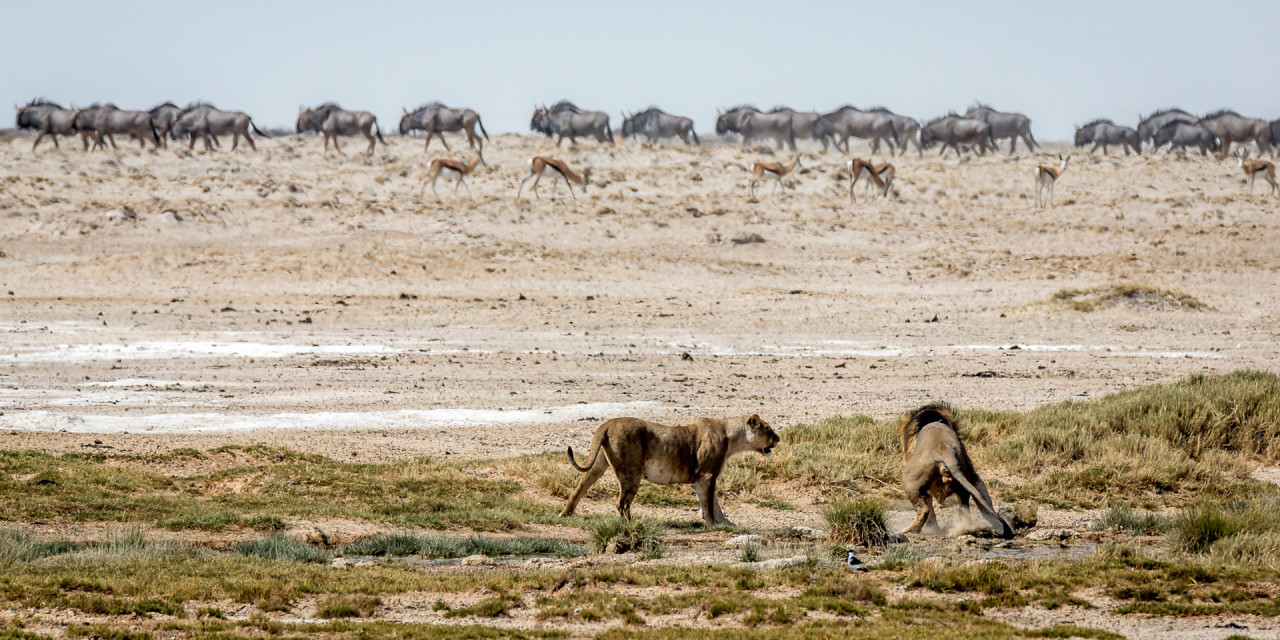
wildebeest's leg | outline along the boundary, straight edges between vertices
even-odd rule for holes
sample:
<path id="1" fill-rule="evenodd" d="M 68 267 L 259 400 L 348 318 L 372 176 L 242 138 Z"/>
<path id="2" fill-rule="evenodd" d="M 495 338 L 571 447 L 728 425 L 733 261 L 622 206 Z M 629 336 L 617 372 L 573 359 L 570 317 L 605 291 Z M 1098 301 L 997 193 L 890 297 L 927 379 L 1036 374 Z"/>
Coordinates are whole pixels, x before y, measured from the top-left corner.
<path id="1" fill-rule="evenodd" d="M 1018 139 L 1016 135 L 1010 137 L 1011 144 L 1010 149 L 1009 155 L 1014 155 L 1016 148 L 1016 144 Z"/>
<path id="2" fill-rule="evenodd" d="M 251 148 L 253 150 L 256 152 L 256 145 L 253 140 L 247 128 L 243 133 L 244 138 Z"/>
<path id="3" fill-rule="evenodd" d="M 46 135 L 45 131 L 41 130 L 34 142 L 32 148 L 32 152 L 34 152 L 42 138 Z M 56 135 L 53 136 L 55 146 L 57 147 Z"/>
<path id="4" fill-rule="evenodd" d="M 233 140 L 232 151 L 236 150 L 238 146 L 239 136 L 239 132 L 234 130 L 233 131 Z"/>
<path id="5" fill-rule="evenodd" d="M 373 156 L 376 146 L 376 138 L 372 134 L 370 128 L 363 131 L 365 136 L 369 141 L 369 147 L 367 151 L 367 155 Z"/>
<path id="6" fill-rule="evenodd" d="M 595 465 L 582 474 L 560 516 L 565 517 L 572 515 L 581 499 L 587 492 L 602 476 L 609 467 L 609 463 L 605 455 L 599 455 Z"/>
<path id="7" fill-rule="evenodd" d="M 446 151 L 451 151 L 451 150 L 444 137 L 442 132 L 437 130 L 433 134 L 438 137 L 444 147 L 445 147 Z"/>
<path id="8" fill-rule="evenodd" d="M 565 136 L 563 134 L 559 134 L 557 140 L 556 144 L 557 148 L 559 148 L 564 139 Z M 571 139 L 571 143 L 572 145 L 572 141 Z"/>

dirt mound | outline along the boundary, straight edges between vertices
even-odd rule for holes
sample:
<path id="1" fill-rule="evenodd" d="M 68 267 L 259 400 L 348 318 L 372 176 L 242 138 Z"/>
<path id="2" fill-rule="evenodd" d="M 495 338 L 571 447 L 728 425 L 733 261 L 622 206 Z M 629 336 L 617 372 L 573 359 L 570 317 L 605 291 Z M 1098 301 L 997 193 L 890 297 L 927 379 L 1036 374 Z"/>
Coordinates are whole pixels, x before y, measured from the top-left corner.
<path id="1" fill-rule="evenodd" d="M 1120 306 L 1143 310 L 1203 310 L 1209 308 L 1194 297 L 1185 293 L 1142 285 L 1120 284 L 1092 288 L 1087 290 L 1067 289 L 1055 293 L 1051 302 L 1076 311 L 1089 312 Z"/>

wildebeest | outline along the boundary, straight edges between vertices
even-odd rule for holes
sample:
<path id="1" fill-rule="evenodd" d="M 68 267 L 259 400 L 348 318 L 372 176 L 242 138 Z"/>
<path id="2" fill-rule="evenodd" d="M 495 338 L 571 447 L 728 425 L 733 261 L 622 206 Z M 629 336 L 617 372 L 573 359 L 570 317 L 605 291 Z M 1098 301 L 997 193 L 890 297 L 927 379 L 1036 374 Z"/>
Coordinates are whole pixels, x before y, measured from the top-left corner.
<path id="1" fill-rule="evenodd" d="M 871 140 L 877 147 L 882 139 L 892 146 L 898 143 L 892 120 L 883 112 L 864 111 L 850 105 L 845 105 L 820 117 L 815 126 L 817 134 L 825 138 L 831 138 L 837 149 L 843 148 L 844 153 L 849 153 L 849 138 L 854 137 Z"/>
<path id="2" fill-rule="evenodd" d="M 1258 118 L 1247 118 L 1232 110 L 1222 109 L 1201 118 L 1198 123 L 1213 133 L 1220 141 L 1219 157 L 1224 158 L 1228 155 L 1232 143 L 1243 144 L 1256 143 L 1261 153 L 1271 152 L 1271 131 L 1269 122 Z"/>
<path id="3" fill-rule="evenodd" d="M 442 133 L 465 131 L 469 146 L 483 150 L 483 141 L 489 139 L 478 113 L 470 108 L 451 108 L 437 100 L 419 107 L 412 112 L 405 110 L 399 124 L 400 135 L 405 135 L 415 130 L 426 130 L 426 141 L 424 151 L 428 149 L 432 136 L 437 136 L 448 151 L 449 148 Z M 477 125 L 484 140 L 476 132 Z"/>
<path id="4" fill-rule="evenodd" d="M 153 120 L 153 122 L 160 137 L 162 146 L 167 147 L 167 139 L 173 136 L 172 131 L 173 126 L 183 109 L 169 101 L 152 108 L 149 112 Z"/>
<path id="5" fill-rule="evenodd" d="M 890 120 L 895 138 L 898 140 L 899 150 L 905 153 L 908 149 L 909 144 L 913 144 L 917 147 L 918 155 L 922 157 L 923 152 L 919 139 L 920 123 L 916 119 L 895 113 L 884 107 L 869 107 L 868 112 L 880 113 Z M 879 153 L 879 140 L 875 140 L 872 144 L 872 153 Z M 890 154 L 894 155 L 893 147 L 889 147 Z"/>
<path id="6" fill-rule="evenodd" d="M 772 139 L 780 150 L 785 143 L 792 150 L 796 150 L 792 111 L 781 111 L 773 113 L 764 113 L 752 105 L 739 105 L 719 114 L 716 123 L 716 133 L 721 136 L 731 132 L 741 135 L 743 146 L 748 146 L 753 140 L 763 138 Z"/>
<path id="7" fill-rule="evenodd" d="M 218 136 L 231 134 L 233 138 L 232 151 L 237 148 L 239 139 L 243 137 L 252 149 L 256 150 L 256 146 L 250 134 L 250 129 L 256 134 L 262 137 L 268 137 L 259 130 L 248 115 L 240 111 L 224 111 L 207 104 L 196 104 L 183 111 L 173 125 L 174 131 L 177 136 L 187 135 L 191 137 L 189 150 L 193 149 L 197 138 L 204 140 L 206 151 L 211 150 L 210 140 L 216 140 Z"/>
<path id="8" fill-rule="evenodd" d="M 1029 151 L 1034 151 L 1037 144 L 1031 132 L 1031 120 L 1024 114 L 998 111 L 985 104 L 978 103 L 966 112 L 965 117 L 980 120 L 990 125 L 991 129 L 991 137 L 993 141 L 1007 138 L 1011 140 L 1010 155 L 1015 152 L 1017 140 L 1021 138 L 1027 146 Z"/>
<path id="9" fill-rule="evenodd" d="M 1153 149 L 1158 149 L 1167 144 L 1184 151 L 1189 146 L 1198 148 L 1203 156 L 1207 156 L 1209 151 L 1216 152 L 1221 148 L 1218 138 L 1207 128 L 1198 124 L 1190 123 L 1174 120 L 1166 124 L 1153 135 Z"/>
<path id="10" fill-rule="evenodd" d="M 531 119 L 530 130 L 542 133 L 548 137 L 557 136 L 557 148 L 567 136 L 573 145 L 578 137 L 592 136 L 597 142 L 615 144 L 608 114 L 601 111 L 584 110 L 567 100 L 562 100 L 549 107 L 536 108 Z"/>
<path id="11" fill-rule="evenodd" d="M 1077 128 L 1074 137 L 1074 146 L 1080 148 L 1092 143 L 1094 135 L 1094 129 L 1101 124 L 1115 124 L 1109 119 L 1103 118 L 1091 121 Z"/>
<path id="12" fill-rule="evenodd" d="M 84 150 L 90 150 L 90 140 L 95 141 L 92 148 L 96 151 L 100 139 L 97 127 L 98 115 L 100 111 L 119 109 L 116 105 L 109 103 L 96 103 L 74 111 L 72 117 L 72 131 L 81 135 Z"/>
<path id="13" fill-rule="evenodd" d="M 686 145 L 691 143 L 700 145 L 700 141 L 694 129 L 694 121 L 689 117 L 671 115 L 656 107 L 649 107 L 643 111 L 624 117 L 620 130 L 620 135 L 624 138 L 644 136 L 652 143 L 662 138 L 679 137 Z"/>
<path id="14" fill-rule="evenodd" d="M 310 109 L 301 106 L 296 125 L 296 133 L 318 132 L 324 135 L 324 148 L 326 153 L 331 139 L 334 149 L 341 153 L 338 140 L 338 136 L 347 136 L 364 135 L 369 141 L 368 154 L 372 155 L 378 142 L 386 143 L 382 136 L 375 117 L 367 111 L 347 111 L 335 103 L 330 102 Z"/>
<path id="15" fill-rule="evenodd" d="M 198 137 L 203 140 L 206 152 L 218 146 L 217 138 L 211 136 L 205 131 L 197 131 L 197 120 L 206 113 L 217 108 L 209 102 L 191 102 L 178 113 L 169 129 L 171 136 L 177 141 L 189 136 L 191 140 L 189 150 L 193 148 Z"/>
<path id="16" fill-rule="evenodd" d="M 1179 108 L 1160 109 L 1145 117 L 1140 117 L 1137 132 L 1141 141 L 1150 143 L 1154 138 L 1157 132 L 1168 124 L 1174 122 L 1184 122 L 1192 125 L 1198 120 L 1197 116 Z"/>
<path id="17" fill-rule="evenodd" d="M 44 136 L 50 136 L 57 149 L 59 147 L 57 135 L 75 135 L 73 124 L 75 112 L 64 108 L 60 105 L 38 97 L 16 111 L 16 128 L 38 131 L 38 135 L 33 143 L 32 149 L 33 153 Z"/>
<path id="18" fill-rule="evenodd" d="M 815 111 L 798 111 L 786 106 L 776 106 L 768 113 L 790 113 L 792 122 L 792 134 L 796 140 L 811 140 L 822 143 L 824 152 L 826 151 L 830 143 L 830 139 L 819 136 L 817 124 L 823 114 Z"/>
<path id="19" fill-rule="evenodd" d="M 117 133 L 131 135 L 139 141 L 141 146 L 145 149 L 147 138 L 151 140 L 157 149 L 161 145 L 160 140 L 150 113 L 136 110 L 122 110 L 110 103 L 103 105 L 94 105 L 77 113 L 73 120 L 76 130 L 86 130 L 93 131 L 95 135 L 94 149 L 101 147 L 105 150 L 108 141 L 113 149 L 119 149 L 114 137 Z"/>
<path id="20" fill-rule="evenodd" d="M 1271 137 L 1270 144 L 1272 145 L 1273 155 L 1275 154 L 1276 149 L 1280 149 L 1280 119 L 1270 122 Z"/>
<path id="21" fill-rule="evenodd" d="M 1123 146 L 1126 157 L 1131 151 L 1141 154 L 1141 141 L 1136 130 L 1126 126 L 1117 125 L 1109 119 L 1097 119 L 1077 129 L 1075 137 L 1075 145 L 1079 147 L 1092 143 L 1089 153 L 1093 153 L 1101 145 L 1105 156 L 1108 152 L 1108 146 Z"/>
<path id="22" fill-rule="evenodd" d="M 947 115 L 936 118 L 923 125 L 920 130 L 920 142 L 922 147 L 928 149 L 936 143 L 941 143 L 939 156 L 944 155 L 947 147 L 953 147 L 960 156 L 962 146 L 974 149 L 981 154 L 988 150 L 995 152 L 996 148 L 989 124 L 980 120 L 962 117 L 952 112 Z"/>

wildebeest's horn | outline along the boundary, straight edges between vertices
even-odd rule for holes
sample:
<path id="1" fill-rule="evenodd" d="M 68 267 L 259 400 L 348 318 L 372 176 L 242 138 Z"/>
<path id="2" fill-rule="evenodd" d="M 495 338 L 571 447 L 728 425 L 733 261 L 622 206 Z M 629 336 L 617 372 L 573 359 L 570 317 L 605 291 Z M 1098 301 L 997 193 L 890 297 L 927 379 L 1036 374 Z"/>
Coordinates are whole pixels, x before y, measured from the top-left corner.
<path id="1" fill-rule="evenodd" d="M 409 114 L 407 108 L 402 107 L 402 111 L 405 115 Z"/>

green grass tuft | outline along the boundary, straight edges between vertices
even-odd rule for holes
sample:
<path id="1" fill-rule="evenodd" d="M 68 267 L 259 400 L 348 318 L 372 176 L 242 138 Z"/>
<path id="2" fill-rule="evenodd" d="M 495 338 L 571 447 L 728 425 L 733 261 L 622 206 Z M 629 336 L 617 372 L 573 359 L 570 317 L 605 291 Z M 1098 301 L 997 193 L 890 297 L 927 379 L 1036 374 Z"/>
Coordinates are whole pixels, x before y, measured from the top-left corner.
<path id="1" fill-rule="evenodd" d="M 480 536 L 470 536 L 465 538 L 433 535 L 380 534 L 341 547 L 338 552 L 343 555 L 390 556 L 408 556 L 415 555 L 427 558 L 457 558 L 475 555 L 497 556 L 514 555 L 518 556 L 549 555 L 564 557 L 576 557 L 585 555 L 589 551 L 585 546 L 550 538 L 492 538 Z"/>
<path id="2" fill-rule="evenodd" d="M 606 517 L 595 521 L 590 525 L 595 551 L 603 553 L 618 553 L 639 552 L 648 557 L 661 557 L 663 546 L 663 533 L 661 525 L 656 521 L 640 518 L 627 521 L 617 517 Z"/>
<path id="3" fill-rule="evenodd" d="M 328 562 L 330 558 L 329 554 L 300 540 L 280 534 L 274 534 L 265 538 L 239 543 L 234 547 L 234 551 L 240 555 L 307 563 L 323 563 Z"/>
<path id="4" fill-rule="evenodd" d="M 1171 524 L 1170 518 L 1149 512 L 1135 512 L 1127 506 L 1117 506 L 1110 509 L 1104 517 L 1095 522 L 1092 528 L 1096 531 L 1114 531 L 1139 536 L 1145 536 L 1161 534 L 1168 530 Z"/>

